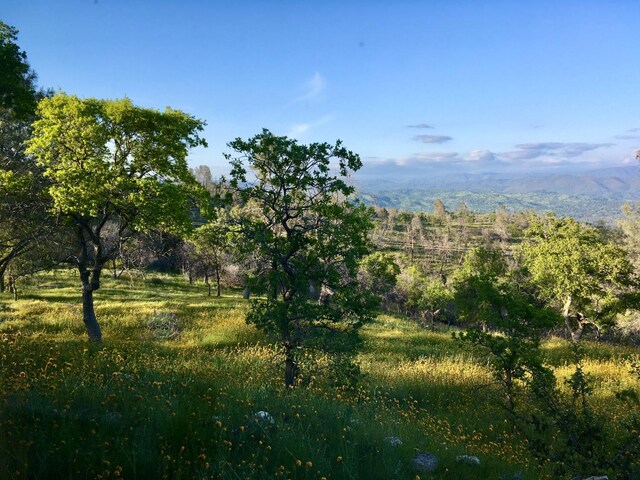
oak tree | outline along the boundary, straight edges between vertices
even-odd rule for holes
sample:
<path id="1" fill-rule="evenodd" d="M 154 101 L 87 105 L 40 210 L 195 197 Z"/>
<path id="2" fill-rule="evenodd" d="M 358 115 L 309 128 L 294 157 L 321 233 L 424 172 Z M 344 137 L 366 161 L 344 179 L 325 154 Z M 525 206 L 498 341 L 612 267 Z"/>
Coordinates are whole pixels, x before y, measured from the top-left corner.
<path id="1" fill-rule="evenodd" d="M 201 226 L 194 231 L 190 238 L 190 242 L 193 246 L 194 261 L 197 272 L 204 276 L 204 280 L 208 290 L 208 295 L 211 296 L 211 277 L 215 278 L 216 286 L 216 296 L 221 297 L 221 276 L 226 263 L 230 261 L 233 239 L 233 233 L 227 228 L 226 221 L 222 213 L 218 213 L 215 219 Z"/>
<path id="2" fill-rule="evenodd" d="M 561 312 L 573 340 L 578 341 L 587 325 L 598 327 L 609 322 L 624 304 L 621 300 L 626 289 L 633 285 L 632 269 L 625 250 L 606 242 L 596 228 L 580 224 L 571 218 L 559 218 L 549 216 L 542 219 L 534 217 L 525 233 L 525 239 L 519 250 L 523 266 L 527 271 L 531 282 L 537 287 L 540 297 Z"/>
<path id="3" fill-rule="evenodd" d="M 180 233 L 190 228 L 193 199 L 199 197 L 203 191 L 189 171 L 186 159 L 189 148 L 206 144 L 199 134 L 203 128 L 203 122 L 181 111 L 168 108 L 163 112 L 136 106 L 128 99 L 115 100 L 83 99 L 62 93 L 41 100 L 38 107 L 39 118 L 34 124 L 33 138 L 29 141 L 28 153 L 34 155 L 51 184 L 49 190 L 54 212 L 62 217 L 74 238 L 74 254 L 70 259 L 79 269 L 82 286 L 84 323 L 91 341 L 101 342 L 102 334 L 94 312 L 93 293 L 100 288 L 100 279 L 103 266 L 116 255 L 118 242 L 105 242 L 105 227 L 108 222 L 117 222 L 117 236 L 124 237 L 131 230 L 143 231 L 154 227 Z"/>
<path id="4" fill-rule="evenodd" d="M 247 320 L 263 330 L 276 336 L 283 347 L 285 359 L 285 386 L 294 386 L 297 373 L 296 355 L 299 348 L 310 343 L 329 350 L 337 348 L 345 339 L 352 338 L 363 323 L 371 318 L 374 302 L 357 284 L 358 261 L 369 252 L 368 234 L 372 227 L 371 211 L 350 198 L 355 190 L 345 182 L 348 173 L 362 167 L 359 156 L 343 147 L 340 140 L 333 145 L 327 143 L 299 144 L 294 140 L 264 131 L 248 140 L 237 139 L 229 144 L 238 156 L 226 155 L 232 166 L 230 184 L 244 204 L 243 213 L 236 219 L 236 230 L 247 244 L 269 262 L 270 267 L 262 277 L 267 296 L 253 301 Z M 325 294 L 319 302 L 311 299 L 310 290 L 322 290 Z"/>

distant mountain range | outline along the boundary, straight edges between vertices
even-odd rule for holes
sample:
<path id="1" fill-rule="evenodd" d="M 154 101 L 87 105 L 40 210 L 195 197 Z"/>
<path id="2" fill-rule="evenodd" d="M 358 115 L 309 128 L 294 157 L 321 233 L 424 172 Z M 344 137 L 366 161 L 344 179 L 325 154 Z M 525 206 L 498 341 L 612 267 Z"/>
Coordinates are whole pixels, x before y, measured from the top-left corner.
<path id="1" fill-rule="evenodd" d="M 560 215 L 568 215 L 585 220 L 594 221 L 600 220 L 609 221 L 620 216 L 620 206 L 624 201 L 640 201 L 640 168 L 636 165 L 625 167 L 611 167 L 579 172 L 543 173 L 538 172 L 529 174 L 517 173 L 441 173 L 429 174 L 414 171 L 411 175 L 403 175 L 397 170 L 392 175 L 390 171 L 376 173 L 374 168 L 365 169 L 361 175 L 357 176 L 354 182 L 364 200 L 381 206 L 413 210 L 430 210 L 435 198 L 441 198 L 450 209 L 456 209 L 463 200 L 473 210 L 486 212 L 494 210 L 500 204 L 513 211 L 533 208 L 539 211 L 553 211 Z"/>
<path id="2" fill-rule="evenodd" d="M 493 191 L 503 193 L 536 193 L 545 192 L 572 195 L 584 195 L 595 196 L 605 194 L 629 194 L 640 199 L 640 167 L 635 165 L 626 167 L 611 167 L 573 173 L 485 173 L 470 174 L 466 173 L 437 173 L 433 175 L 413 171 L 410 175 L 394 172 L 385 171 L 378 174 L 370 170 L 364 170 L 362 175 L 356 176 L 356 184 L 362 191 L 373 192 L 384 190 L 436 188 L 447 190 L 461 190 L 477 192 Z"/>

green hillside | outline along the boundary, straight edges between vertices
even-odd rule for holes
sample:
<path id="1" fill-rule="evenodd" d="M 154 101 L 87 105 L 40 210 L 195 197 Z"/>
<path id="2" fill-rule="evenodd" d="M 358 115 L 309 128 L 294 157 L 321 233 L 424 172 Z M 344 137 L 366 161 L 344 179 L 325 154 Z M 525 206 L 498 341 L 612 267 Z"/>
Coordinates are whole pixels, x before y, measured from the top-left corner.
<path id="1" fill-rule="evenodd" d="M 571 195 L 548 192 L 520 193 L 504 193 L 488 191 L 483 192 L 460 190 L 406 188 L 389 190 L 372 193 L 368 192 L 361 193 L 360 197 L 368 204 L 382 207 L 413 211 L 431 211 L 436 198 L 440 198 L 446 206 L 454 210 L 458 208 L 461 202 L 465 202 L 470 210 L 485 213 L 494 211 L 501 205 L 514 212 L 534 210 L 540 213 L 552 212 L 560 216 L 568 216 L 585 221 L 610 223 L 621 216 L 621 206 L 624 202 L 637 200 L 637 196 L 629 194 L 621 194 L 615 193 L 596 196 L 582 195 Z"/>

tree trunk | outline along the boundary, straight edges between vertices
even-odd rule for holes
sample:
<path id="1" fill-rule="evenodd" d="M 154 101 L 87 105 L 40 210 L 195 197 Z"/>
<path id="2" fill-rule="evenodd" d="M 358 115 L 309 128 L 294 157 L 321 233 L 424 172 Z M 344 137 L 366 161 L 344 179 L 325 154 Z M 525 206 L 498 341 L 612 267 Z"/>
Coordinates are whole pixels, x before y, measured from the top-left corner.
<path id="1" fill-rule="evenodd" d="M 207 286 L 208 292 L 208 296 L 211 296 L 211 286 L 208 273 L 205 273 L 204 277 L 204 281 Z"/>
<path id="2" fill-rule="evenodd" d="M 219 297 L 221 296 L 221 292 L 220 273 L 220 269 L 218 268 L 215 269 L 216 279 L 216 296 Z"/>
<path id="3" fill-rule="evenodd" d="M 16 280 L 11 274 L 8 278 L 8 287 L 9 291 L 13 296 L 14 301 L 18 301 L 18 293 L 17 289 Z"/>
<path id="4" fill-rule="evenodd" d="M 285 386 L 289 388 L 293 388 L 295 384 L 295 380 L 297 375 L 297 366 L 294 359 L 293 352 L 293 348 L 290 342 L 286 341 L 284 342 L 285 350 L 285 373 L 284 378 L 285 382 Z"/>
<path id="5" fill-rule="evenodd" d="M 4 277 L 5 272 L 4 268 L 2 269 L 0 269 L 0 293 L 4 293 L 5 291 L 5 275 Z"/>
<path id="6" fill-rule="evenodd" d="M 100 285 L 101 268 L 97 266 L 91 272 L 87 268 L 86 262 L 82 258 L 78 266 L 82 285 L 83 307 L 83 321 L 85 325 L 90 342 L 101 344 L 102 340 L 101 330 L 95 314 L 93 296 L 93 292 L 99 289 Z"/>
<path id="7" fill-rule="evenodd" d="M 584 327 L 583 323 L 579 323 L 577 329 L 574 328 L 571 322 L 571 318 L 569 313 L 572 302 L 572 298 L 570 294 L 565 301 L 562 312 L 563 316 L 565 320 L 565 325 L 566 325 L 570 335 L 573 342 L 577 342 L 580 340 Z"/>
<path id="8" fill-rule="evenodd" d="M 116 258 L 112 259 L 113 278 L 115 280 L 119 279 L 118 278 L 117 271 Z"/>
<path id="9" fill-rule="evenodd" d="M 107 220 L 107 216 L 93 229 L 90 224 L 90 220 L 80 216 L 73 217 L 77 223 L 77 234 L 78 248 L 77 265 L 80 276 L 82 288 L 83 312 L 83 321 L 87 330 L 88 338 L 91 343 L 102 344 L 102 333 L 95 314 L 93 296 L 93 292 L 99 289 L 102 270 L 103 266 L 111 259 L 111 255 L 104 251 L 100 230 Z"/>
<path id="10" fill-rule="evenodd" d="M 275 284 L 273 285 L 272 298 L 273 300 L 277 300 L 278 296 L 278 285 L 276 282 L 272 282 Z M 274 260 L 272 263 L 271 267 L 272 273 L 276 273 L 277 272 L 278 266 L 277 262 Z"/>
<path id="11" fill-rule="evenodd" d="M 93 290 L 90 285 L 83 285 L 83 320 L 88 333 L 89 341 L 100 344 L 102 341 L 102 337 L 101 330 L 96 317 L 94 309 L 93 294 Z"/>
<path id="12" fill-rule="evenodd" d="M 250 299 L 251 291 L 252 290 L 248 287 L 245 287 L 244 291 L 243 292 L 243 299 L 247 300 Z"/>

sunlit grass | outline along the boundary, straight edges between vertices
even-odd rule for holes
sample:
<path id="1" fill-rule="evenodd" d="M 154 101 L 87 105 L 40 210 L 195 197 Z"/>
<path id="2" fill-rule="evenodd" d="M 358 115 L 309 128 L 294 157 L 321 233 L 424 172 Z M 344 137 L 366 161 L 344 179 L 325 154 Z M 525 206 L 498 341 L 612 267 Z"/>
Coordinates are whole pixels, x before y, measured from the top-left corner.
<path id="1" fill-rule="evenodd" d="M 115 281 L 107 277 L 95 297 L 97 314 L 106 340 L 103 346 L 88 345 L 82 321 L 78 277 L 64 271 L 43 275 L 26 287 L 17 303 L 1 297 L 0 308 L 0 478 L 178 478 L 405 479 L 414 477 L 452 479 L 499 478 L 551 478 L 531 459 L 521 439 L 508 426 L 496 400 L 498 393 L 485 359 L 458 346 L 447 329 L 431 332 L 400 318 L 384 315 L 363 330 L 363 344 L 358 359 L 362 374 L 357 384 L 335 385 L 329 374 L 331 359 L 320 353 L 308 352 L 303 362 L 302 385 L 288 393 L 283 386 L 283 354 L 278 346 L 243 320 L 247 305 L 236 291 L 219 298 L 208 297 L 204 285 L 189 285 L 183 278 L 159 275 Z M 638 392 L 638 381 L 629 374 L 629 349 L 587 343 L 584 369 L 592 376 L 597 410 L 612 417 L 630 414 L 615 398 L 615 393 L 628 388 Z M 565 341 L 549 340 L 544 348 L 561 382 L 572 374 L 571 352 Z M 178 335 L 161 339 L 148 325 L 156 312 L 167 312 L 175 319 Z M 417 473 L 410 464 L 416 451 L 434 452 L 441 460 L 434 474 Z M 458 454 L 478 455 L 481 467 L 461 465 L 455 461 Z M 255 422 L 255 412 L 268 411 L 275 423 Z M 402 439 L 401 446 L 391 447 L 384 438 L 393 436 Z"/>

